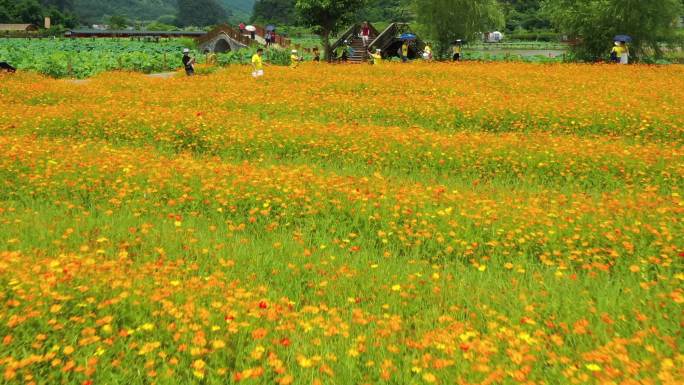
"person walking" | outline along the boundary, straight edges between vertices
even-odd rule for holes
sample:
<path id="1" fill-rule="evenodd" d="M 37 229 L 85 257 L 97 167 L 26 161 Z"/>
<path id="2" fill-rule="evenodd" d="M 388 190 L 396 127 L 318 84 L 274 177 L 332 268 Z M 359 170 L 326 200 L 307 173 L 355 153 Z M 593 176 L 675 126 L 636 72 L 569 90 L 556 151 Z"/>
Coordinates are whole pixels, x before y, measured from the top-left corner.
<path id="1" fill-rule="evenodd" d="M 461 60 L 462 48 L 461 43 L 460 41 L 456 41 L 452 48 L 453 55 L 452 59 L 455 63 L 456 62 Z"/>
<path id="2" fill-rule="evenodd" d="M 298 51 L 295 49 L 294 48 L 291 52 L 290 61 L 291 59 L 290 68 L 294 69 L 298 67 L 300 62 L 302 61 L 302 58 L 298 56 Z"/>
<path id="3" fill-rule="evenodd" d="M 194 70 L 195 58 L 190 56 L 190 51 L 187 47 L 183 51 L 183 55 L 182 62 L 187 76 L 193 76 L 195 72 Z"/>
<path id="4" fill-rule="evenodd" d="M 321 58 L 320 57 L 320 52 L 318 48 L 316 46 L 313 50 L 313 61 L 316 62 L 320 63 Z"/>
<path id="5" fill-rule="evenodd" d="M 266 47 L 270 47 L 270 46 L 272 43 L 272 33 L 271 31 L 267 31 L 265 35 Z"/>
<path id="6" fill-rule="evenodd" d="M 252 76 L 256 79 L 264 76 L 263 63 L 263 54 L 264 50 L 261 48 L 259 48 L 256 53 L 252 56 L 252 60 L 251 61 L 253 69 Z"/>
<path id="7" fill-rule="evenodd" d="M 402 45 L 401 50 L 401 58 L 404 63 L 408 62 L 409 45 L 408 41 L 405 40 Z"/>
<path id="8" fill-rule="evenodd" d="M 239 27 L 240 34 L 243 35 L 245 34 L 245 29 L 246 25 L 242 22 L 241 22 L 238 27 Z"/>
<path id="9" fill-rule="evenodd" d="M 619 63 L 622 65 L 625 65 L 629 64 L 629 58 L 630 54 L 629 49 L 626 43 L 627 42 L 621 41 L 620 44 L 621 49 L 619 57 L 620 59 Z"/>
<path id="10" fill-rule="evenodd" d="M 621 51 L 620 42 L 616 41 L 615 41 L 610 54 L 610 61 L 615 64 L 619 63 Z"/>
<path id="11" fill-rule="evenodd" d="M 426 43 L 423 56 L 426 61 L 432 61 L 433 59 L 433 52 L 430 43 Z"/>
<path id="12" fill-rule="evenodd" d="M 363 41 L 364 47 L 367 47 L 369 43 L 370 33 L 370 26 L 368 22 L 364 21 L 361 28 L 361 37 Z"/>

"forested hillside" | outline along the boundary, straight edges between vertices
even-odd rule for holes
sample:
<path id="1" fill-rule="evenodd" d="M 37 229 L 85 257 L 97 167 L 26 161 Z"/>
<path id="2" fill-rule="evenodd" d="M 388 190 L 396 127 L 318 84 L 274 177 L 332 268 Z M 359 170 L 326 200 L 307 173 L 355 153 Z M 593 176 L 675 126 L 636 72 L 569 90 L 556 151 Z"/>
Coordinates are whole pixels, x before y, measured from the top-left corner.
<path id="1" fill-rule="evenodd" d="M 167 24 L 175 20 L 178 13 L 178 0 L 32 0 L 0 0 L 0 23 L 30 23 L 41 25 L 45 16 L 51 16 L 54 25 L 60 25 L 71 27 L 81 24 L 109 23 L 112 16 L 122 17 L 131 21 L 147 22 L 162 19 Z M 231 20 L 247 20 L 251 15 L 254 5 L 254 0 L 204 0 L 198 1 L 197 8 L 206 13 L 206 9 L 213 9 L 206 6 L 207 1 L 221 6 L 226 12 L 215 13 L 211 16 L 232 15 Z"/>

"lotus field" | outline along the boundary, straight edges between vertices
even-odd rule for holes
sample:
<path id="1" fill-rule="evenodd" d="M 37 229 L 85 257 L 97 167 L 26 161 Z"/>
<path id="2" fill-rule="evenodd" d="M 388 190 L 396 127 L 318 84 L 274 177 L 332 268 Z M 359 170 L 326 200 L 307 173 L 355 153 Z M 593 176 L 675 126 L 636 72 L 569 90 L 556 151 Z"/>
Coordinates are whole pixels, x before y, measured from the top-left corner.
<path id="1" fill-rule="evenodd" d="M 669 67 L 503 63 L 417 64 L 404 65 L 266 67 L 266 77 L 255 82 L 248 67 L 232 66 L 205 77 L 160 79 L 132 73 L 104 73 L 85 82 L 51 79 L 27 72 L 0 76 L 0 374 L 4 384 L 539 384 L 680 384 L 684 382 L 684 67 Z"/>

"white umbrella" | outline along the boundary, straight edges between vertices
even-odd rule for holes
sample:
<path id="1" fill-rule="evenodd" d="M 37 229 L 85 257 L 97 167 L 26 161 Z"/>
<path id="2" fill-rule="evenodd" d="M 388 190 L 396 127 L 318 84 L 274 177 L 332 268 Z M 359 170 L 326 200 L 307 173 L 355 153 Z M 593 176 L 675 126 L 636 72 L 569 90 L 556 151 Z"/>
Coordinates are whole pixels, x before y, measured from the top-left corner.
<path id="1" fill-rule="evenodd" d="M 246 30 L 250 32 L 252 32 L 256 31 L 256 27 L 252 25 L 249 25 L 245 27 L 245 31 Z"/>

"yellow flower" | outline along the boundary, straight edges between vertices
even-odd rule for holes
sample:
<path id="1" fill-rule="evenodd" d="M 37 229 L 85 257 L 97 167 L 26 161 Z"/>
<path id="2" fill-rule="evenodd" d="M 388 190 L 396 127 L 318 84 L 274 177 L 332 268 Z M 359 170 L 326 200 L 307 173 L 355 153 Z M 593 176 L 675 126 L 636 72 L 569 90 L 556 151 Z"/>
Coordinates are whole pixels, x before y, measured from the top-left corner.
<path id="1" fill-rule="evenodd" d="M 313 361 L 312 360 L 308 358 L 303 356 L 299 356 L 297 359 L 299 366 L 303 368 L 309 368 L 313 365 Z"/>
<path id="2" fill-rule="evenodd" d="M 391 290 L 397 292 L 401 291 L 401 286 L 402 285 L 396 284 L 391 287 Z"/>
<path id="3" fill-rule="evenodd" d="M 206 364 L 203 360 L 199 359 L 197 360 L 195 360 L 192 365 L 192 368 L 196 370 L 202 370 L 205 368 Z"/>
<path id="4" fill-rule="evenodd" d="M 427 372 L 425 373 L 424 373 L 422 377 L 425 382 L 429 383 L 433 383 L 437 382 L 437 379 L 435 375 L 431 373 Z"/>
<path id="5" fill-rule="evenodd" d="M 590 371 L 594 372 L 598 372 L 602 371 L 602 369 L 599 365 L 595 364 L 588 364 L 584 366 Z"/>

